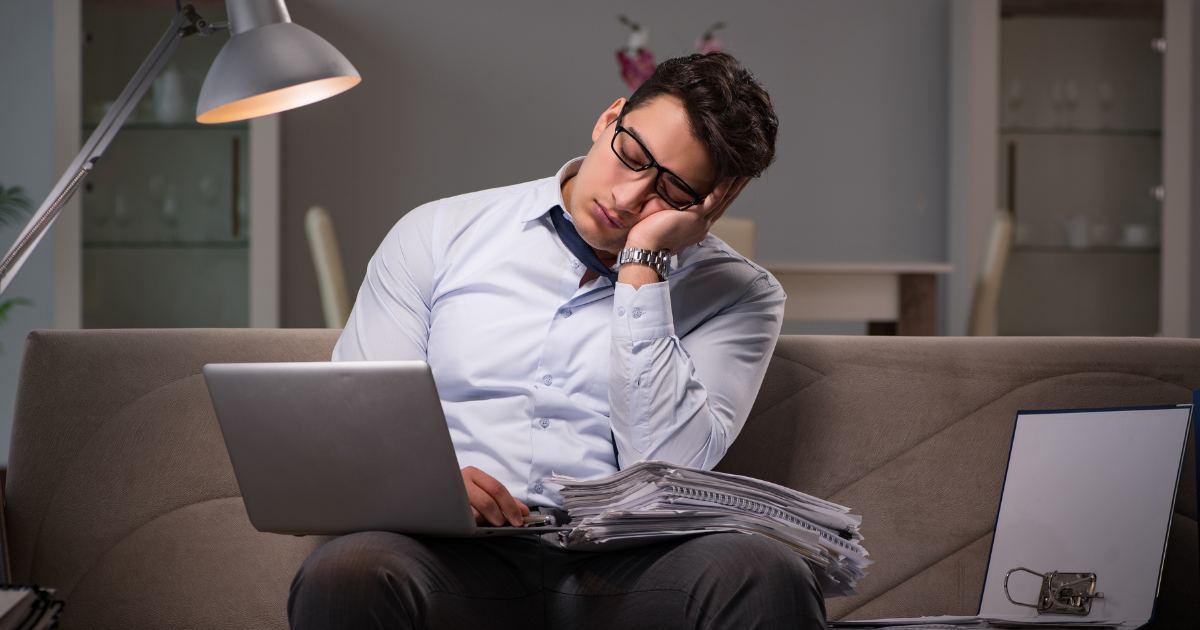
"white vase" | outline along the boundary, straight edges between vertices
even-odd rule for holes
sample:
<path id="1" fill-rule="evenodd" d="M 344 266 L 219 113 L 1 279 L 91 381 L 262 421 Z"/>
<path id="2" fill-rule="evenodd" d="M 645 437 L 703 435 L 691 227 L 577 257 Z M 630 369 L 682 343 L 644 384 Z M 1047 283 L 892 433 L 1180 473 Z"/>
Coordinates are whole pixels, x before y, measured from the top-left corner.
<path id="1" fill-rule="evenodd" d="M 154 107 L 155 117 L 158 122 L 165 124 L 179 124 L 188 120 L 188 109 L 184 92 L 183 78 L 180 72 L 173 68 L 168 68 L 161 73 L 154 83 Z"/>

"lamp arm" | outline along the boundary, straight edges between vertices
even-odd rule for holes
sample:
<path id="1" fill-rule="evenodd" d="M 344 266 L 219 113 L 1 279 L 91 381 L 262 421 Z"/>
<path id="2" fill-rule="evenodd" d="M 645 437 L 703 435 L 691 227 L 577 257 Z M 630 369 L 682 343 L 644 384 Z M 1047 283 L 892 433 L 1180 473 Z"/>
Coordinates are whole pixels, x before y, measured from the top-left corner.
<path id="1" fill-rule="evenodd" d="M 155 80 L 168 63 L 184 37 L 196 33 L 207 35 L 226 26 L 207 23 L 197 16 L 191 4 L 180 7 L 171 25 L 86 142 L 79 153 L 26 226 L 0 264 L 0 295 L 2 295 L 62 209 L 75 193 Z"/>

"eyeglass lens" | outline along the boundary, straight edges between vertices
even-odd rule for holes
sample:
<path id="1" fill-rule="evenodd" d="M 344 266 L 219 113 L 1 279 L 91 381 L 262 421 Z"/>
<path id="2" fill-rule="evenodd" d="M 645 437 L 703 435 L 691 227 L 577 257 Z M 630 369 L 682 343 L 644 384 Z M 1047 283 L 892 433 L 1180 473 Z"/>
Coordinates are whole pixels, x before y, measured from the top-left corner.
<path id="1" fill-rule="evenodd" d="M 622 127 L 618 130 L 613 139 L 612 148 L 617 157 L 630 169 L 636 171 L 643 171 L 653 164 L 657 169 L 655 185 L 656 193 L 675 209 L 683 209 L 696 203 L 697 195 L 676 176 L 655 164 L 643 146 Z"/>

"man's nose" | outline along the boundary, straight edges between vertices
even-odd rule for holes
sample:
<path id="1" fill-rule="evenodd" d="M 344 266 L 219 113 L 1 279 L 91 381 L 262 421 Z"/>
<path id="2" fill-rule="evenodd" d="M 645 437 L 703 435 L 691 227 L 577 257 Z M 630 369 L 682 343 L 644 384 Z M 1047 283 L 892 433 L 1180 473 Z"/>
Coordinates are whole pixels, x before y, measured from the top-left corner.
<path id="1" fill-rule="evenodd" d="M 639 173 L 630 172 L 631 177 L 625 179 L 613 187 L 614 200 L 619 210 L 634 214 L 640 214 L 651 199 L 655 196 L 654 187 L 655 178 L 653 168 Z"/>

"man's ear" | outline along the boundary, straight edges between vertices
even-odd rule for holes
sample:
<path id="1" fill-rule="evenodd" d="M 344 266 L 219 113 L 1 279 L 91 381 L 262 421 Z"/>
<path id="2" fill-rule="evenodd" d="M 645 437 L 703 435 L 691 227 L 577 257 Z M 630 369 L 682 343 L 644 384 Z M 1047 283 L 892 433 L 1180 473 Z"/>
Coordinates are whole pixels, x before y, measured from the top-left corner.
<path id="1" fill-rule="evenodd" d="M 593 143 L 597 141 L 603 133 L 606 128 L 616 120 L 627 102 L 625 98 L 619 98 L 616 102 L 602 113 L 593 129 L 592 138 Z"/>

